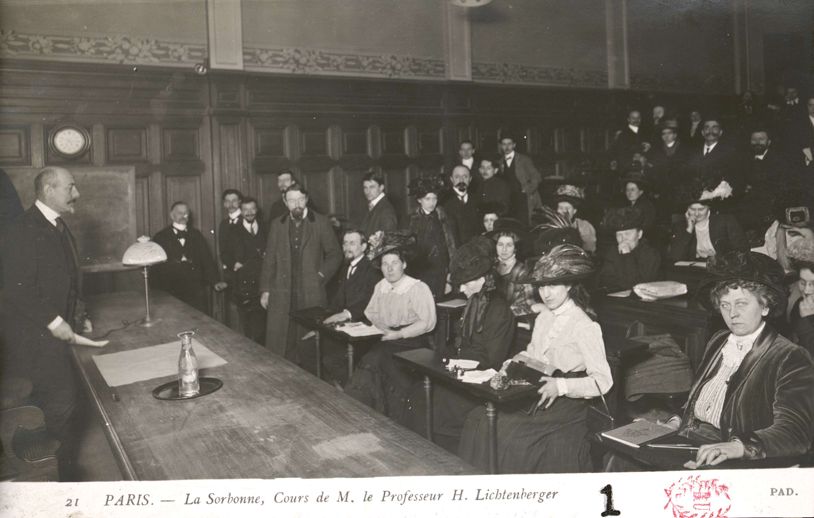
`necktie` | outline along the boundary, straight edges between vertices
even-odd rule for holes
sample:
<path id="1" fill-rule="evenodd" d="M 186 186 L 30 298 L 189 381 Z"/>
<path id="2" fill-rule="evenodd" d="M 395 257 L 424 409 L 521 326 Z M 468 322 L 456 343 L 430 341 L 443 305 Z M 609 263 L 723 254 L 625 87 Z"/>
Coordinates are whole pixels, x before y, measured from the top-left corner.
<path id="1" fill-rule="evenodd" d="M 710 148 L 707 146 L 705 146 L 704 151 L 704 156 L 708 155 L 710 151 Z"/>
<path id="2" fill-rule="evenodd" d="M 356 265 L 350 265 L 348 269 L 347 278 L 348 279 L 352 276 L 355 271 L 356 267 Z"/>
<path id="3" fill-rule="evenodd" d="M 56 227 L 60 234 L 60 238 L 63 244 L 69 253 L 74 266 L 78 265 L 78 258 L 72 236 L 67 226 L 61 217 L 55 218 Z"/>
<path id="4" fill-rule="evenodd" d="M 251 224 L 251 231 L 252 235 L 257 235 L 258 230 L 258 226 L 256 221 Z"/>
<path id="5" fill-rule="evenodd" d="M 178 240 L 187 239 L 188 235 L 188 231 L 186 230 L 179 230 L 174 228 L 175 235 Z"/>

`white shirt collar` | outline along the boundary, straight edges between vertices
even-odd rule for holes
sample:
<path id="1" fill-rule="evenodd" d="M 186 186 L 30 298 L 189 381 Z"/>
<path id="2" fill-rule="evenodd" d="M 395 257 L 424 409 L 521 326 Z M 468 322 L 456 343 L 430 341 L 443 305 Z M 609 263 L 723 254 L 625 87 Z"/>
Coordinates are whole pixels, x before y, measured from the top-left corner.
<path id="1" fill-rule="evenodd" d="M 404 294 L 414 285 L 420 281 L 405 274 L 394 285 L 385 279 L 380 280 L 378 286 L 379 286 L 378 290 L 382 293 L 391 293 Z"/>
<path id="2" fill-rule="evenodd" d="M 695 225 L 695 229 L 704 232 L 704 231 L 708 231 L 710 218 L 709 215 L 707 218 L 701 221 L 696 222 Z"/>
<path id="3" fill-rule="evenodd" d="M 513 160 L 515 156 L 515 151 L 513 151 L 505 155 L 505 157 L 504 157 L 507 162 L 509 162 Z"/>
<path id="4" fill-rule="evenodd" d="M 665 145 L 667 148 L 671 148 L 674 147 L 677 141 L 674 141 L 670 143 L 666 143 Z"/>
<path id="5" fill-rule="evenodd" d="M 808 116 L 812 123 L 814 123 L 814 116 L 812 115 L 810 115 Z"/>
<path id="6" fill-rule="evenodd" d="M 373 200 L 369 202 L 369 207 L 371 208 L 375 207 L 384 197 L 386 193 L 382 192 Z"/>
<path id="7" fill-rule="evenodd" d="M 461 163 L 468 166 L 471 170 L 471 167 L 474 163 L 474 157 L 470 157 L 470 158 L 463 159 L 462 157 L 461 162 Z"/>
<path id="8" fill-rule="evenodd" d="M 639 128 L 638 126 L 628 125 L 628 128 L 635 133 L 638 134 Z"/>
<path id="9" fill-rule="evenodd" d="M 364 254 L 363 254 L 351 261 L 349 266 L 352 268 L 352 267 L 356 267 L 360 261 L 364 258 Z"/>
<path id="10" fill-rule="evenodd" d="M 704 149 L 708 152 L 710 152 L 715 148 L 718 143 L 717 140 L 715 143 L 709 144 L 705 143 L 704 145 Z"/>
<path id="11" fill-rule="evenodd" d="M 738 336 L 731 332 L 727 341 L 727 346 L 734 347 L 734 351 L 738 351 L 738 353 L 745 355 L 753 346 L 757 338 L 765 327 L 765 322 L 762 322 L 760 326 L 753 332 L 747 335 L 742 336 Z M 749 344 L 741 349 L 736 348 L 738 343 L 743 344 Z"/>
<path id="12" fill-rule="evenodd" d="M 236 220 L 241 214 L 241 213 L 240 209 L 238 209 L 234 211 L 229 213 L 228 215 L 230 222 Z"/>
<path id="13" fill-rule="evenodd" d="M 243 219 L 242 222 L 245 229 L 251 232 L 254 226 L 257 225 L 257 220 L 255 220 L 251 223 L 250 224 L 247 220 Z"/>
<path id="14" fill-rule="evenodd" d="M 436 211 L 434 211 L 428 212 L 421 207 L 419 209 L 421 212 L 422 213 L 428 216 L 432 214 L 432 213 Z"/>
<path id="15" fill-rule="evenodd" d="M 765 159 L 766 155 L 768 152 L 768 147 L 767 150 L 762 153 L 763 154 L 758 155 L 754 155 L 757 159 L 761 160 Z"/>
<path id="16" fill-rule="evenodd" d="M 173 228 L 180 231 L 186 231 L 187 229 L 187 225 L 185 224 L 183 225 L 173 222 L 172 225 Z"/>
<path id="17" fill-rule="evenodd" d="M 577 306 L 576 305 L 573 300 L 569 298 L 569 299 L 564 302 L 557 308 L 550 311 L 556 316 L 560 316 Z"/>
<path id="18" fill-rule="evenodd" d="M 56 220 L 61 215 L 55 211 L 48 206 L 44 203 L 39 200 L 35 200 L 35 205 L 40 211 L 43 215 L 51 224 L 55 226 L 57 225 Z"/>

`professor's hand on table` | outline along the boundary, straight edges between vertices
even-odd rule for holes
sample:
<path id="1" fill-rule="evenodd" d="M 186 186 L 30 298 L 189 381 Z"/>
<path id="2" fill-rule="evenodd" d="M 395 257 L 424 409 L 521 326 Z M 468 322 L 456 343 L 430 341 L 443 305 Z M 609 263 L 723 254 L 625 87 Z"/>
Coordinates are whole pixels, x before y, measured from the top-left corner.
<path id="1" fill-rule="evenodd" d="M 57 326 L 51 330 L 52 335 L 56 338 L 63 341 L 70 341 L 73 339 L 74 333 L 71 327 L 67 322 L 63 321 Z"/>
<path id="2" fill-rule="evenodd" d="M 700 446 L 695 460 L 686 462 L 683 466 L 690 469 L 695 469 L 706 465 L 715 466 L 726 460 L 738 459 L 743 457 L 745 452 L 744 446 L 740 441 L 732 440 L 733 441 L 704 445 Z"/>

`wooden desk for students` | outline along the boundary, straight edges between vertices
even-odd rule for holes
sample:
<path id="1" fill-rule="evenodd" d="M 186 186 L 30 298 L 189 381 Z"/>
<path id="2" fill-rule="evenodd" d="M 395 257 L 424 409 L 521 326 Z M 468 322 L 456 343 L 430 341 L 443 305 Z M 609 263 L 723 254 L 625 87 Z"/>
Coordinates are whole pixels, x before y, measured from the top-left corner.
<path id="1" fill-rule="evenodd" d="M 159 321 L 150 329 L 134 325 L 110 334 L 111 343 L 103 349 L 75 346 L 73 350 L 80 376 L 105 424 L 105 430 L 125 479 L 147 480 L 224 478 L 327 477 L 358 477 L 404 475 L 447 475 L 476 473 L 475 469 L 456 457 L 314 377 L 284 359 L 166 294 L 153 290 L 150 302 Z M 202 371 L 202 375 L 221 378 L 224 387 L 210 395 L 186 401 L 162 401 L 152 398 L 152 389 L 173 379 L 167 376 L 110 389 L 92 359 L 93 355 L 125 351 L 177 340 L 176 333 L 189 328 L 197 329 L 196 339 L 227 361 L 226 365 Z M 87 306 L 98 336 L 144 315 L 143 293 L 110 293 L 90 298 Z"/>
<path id="2" fill-rule="evenodd" d="M 446 344 L 452 335 L 452 327 L 462 316 L 465 305 L 457 307 L 447 307 L 443 305 L 438 305 L 446 302 L 457 301 L 466 301 L 462 295 L 450 295 L 443 298 L 436 303 L 436 325 L 434 331 L 435 348 L 442 344 Z"/>
<path id="3" fill-rule="evenodd" d="M 378 342 L 382 334 L 376 335 L 357 337 L 352 336 L 329 325 L 325 325 L 323 321 L 332 314 L 329 310 L 319 307 L 312 307 L 294 311 L 290 313 L 291 318 L 303 326 L 315 333 L 316 369 L 317 377 L 321 379 L 322 375 L 321 362 L 321 335 L 326 334 L 340 342 L 346 344 L 346 355 L 347 361 L 348 379 L 352 378 L 354 367 L 354 353 L 355 345 L 360 344 L 368 344 Z"/>
<path id="4" fill-rule="evenodd" d="M 486 406 L 486 413 L 489 425 L 489 455 L 490 472 L 494 474 L 498 473 L 497 460 L 497 405 L 522 399 L 533 399 L 537 397 L 537 388 L 531 385 L 517 386 L 511 386 L 505 390 L 500 391 L 492 389 L 488 384 L 479 384 L 465 383 L 452 376 L 446 369 L 436 351 L 423 348 L 393 354 L 396 359 L 424 376 L 424 383 L 426 403 L 426 423 L 427 437 L 432 441 L 433 420 L 432 397 L 432 385 L 433 381 L 447 385 L 471 395 L 483 401 Z"/>
<path id="5" fill-rule="evenodd" d="M 598 315 L 607 351 L 613 352 L 617 344 L 624 343 L 628 329 L 635 323 L 638 329 L 633 330 L 633 335 L 668 333 L 674 336 L 680 344 L 683 343 L 693 371 L 697 373 L 708 338 L 722 323 L 721 319 L 698 305 L 691 296 L 686 295 L 669 299 L 647 302 L 639 299 L 635 296 L 622 298 L 596 295 L 592 300 Z"/>

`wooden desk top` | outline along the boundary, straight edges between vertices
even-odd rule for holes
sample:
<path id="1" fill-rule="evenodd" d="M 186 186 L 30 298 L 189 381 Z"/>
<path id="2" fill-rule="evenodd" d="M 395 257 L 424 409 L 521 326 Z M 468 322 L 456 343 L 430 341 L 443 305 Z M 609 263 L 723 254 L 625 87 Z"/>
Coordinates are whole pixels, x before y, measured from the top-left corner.
<path id="1" fill-rule="evenodd" d="M 501 391 L 492 389 L 488 384 L 479 384 L 465 383 L 450 375 L 435 352 L 430 349 L 420 348 L 394 354 L 395 358 L 421 373 L 428 376 L 435 382 L 439 382 L 449 386 L 453 386 L 460 390 L 468 393 L 484 401 L 488 401 L 498 404 L 522 399 L 535 398 L 537 394 L 537 388 L 530 385 L 515 385 Z"/>
<path id="2" fill-rule="evenodd" d="M 312 307 L 290 312 L 290 317 L 305 327 L 312 330 L 322 333 L 326 333 L 344 343 L 377 342 L 381 338 L 382 334 L 363 336 L 352 336 L 349 334 L 338 330 L 332 326 L 323 324 L 324 319 L 331 316 L 332 312 L 327 309 L 320 307 Z"/>
<path id="3" fill-rule="evenodd" d="M 111 343 L 103 349 L 75 346 L 74 352 L 81 374 L 105 421 L 108 436 L 126 478 L 151 480 L 174 479 L 301 477 L 358 477 L 400 475 L 445 475 L 477 473 L 475 469 L 458 458 L 353 399 L 264 348 L 166 294 L 151 291 L 153 315 L 160 320 L 151 328 L 132 326 L 110 334 Z M 223 388 L 214 394 L 187 401 L 161 401 L 154 399 L 150 391 L 173 378 L 165 377 L 114 388 L 107 387 L 91 356 L 122 351 L 174 341 L 178 331 L 197 327 L 196 339 L 228 362 L 223 366 L 202 370 L 202 374 L 223 380 Z M 143 295 L 132 292 L 105 294 L 91 298 L 87 304 L 98 336 L 144 315 Z"/>

